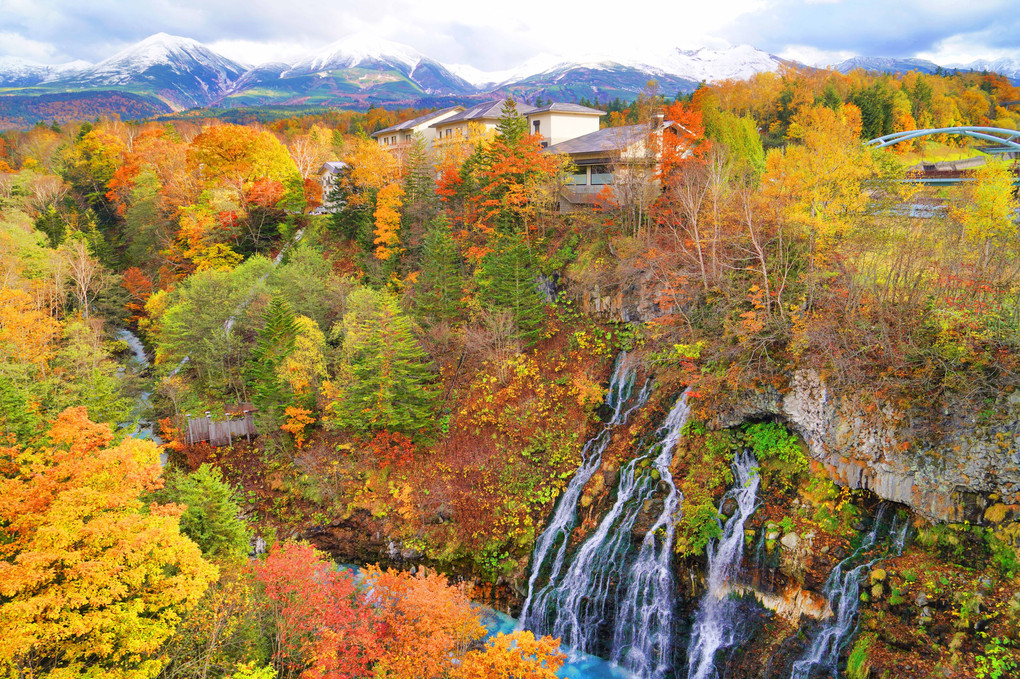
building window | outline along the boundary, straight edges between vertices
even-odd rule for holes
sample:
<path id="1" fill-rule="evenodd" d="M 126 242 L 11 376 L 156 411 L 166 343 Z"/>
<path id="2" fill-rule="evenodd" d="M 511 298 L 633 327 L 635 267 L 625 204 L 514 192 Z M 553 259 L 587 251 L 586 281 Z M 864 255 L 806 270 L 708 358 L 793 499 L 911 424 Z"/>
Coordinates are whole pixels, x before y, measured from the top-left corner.
<path id="1" fill-rule="evenodd" d="M 591 167 L 591 185 L 606 185 L 613 184 L 613 178 L 612 167 L 605 165 L 596 165 Z"/>
<path id="2" fill-rule="evenodd" d="M 536 120 L 534 121 L 533 122 L 533 133 L 537 135 L 538 134 L 540 134 L 540 120 Z"/>
<path id="3" fill-rule="evenodd" d="M 587 185 L 587 167 L 581 167 L 574 173 L 568 175 L 567 184 L 570 185 Z"/>

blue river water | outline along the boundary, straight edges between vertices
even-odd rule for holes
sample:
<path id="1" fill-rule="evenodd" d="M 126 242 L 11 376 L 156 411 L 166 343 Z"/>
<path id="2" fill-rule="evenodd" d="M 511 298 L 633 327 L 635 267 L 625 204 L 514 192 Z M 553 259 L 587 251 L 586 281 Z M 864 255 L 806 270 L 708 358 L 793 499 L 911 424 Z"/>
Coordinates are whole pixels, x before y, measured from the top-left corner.
<path id="1" fill-rule="evenodd" d="M 573 679 L 635 679 L 637 677 L 614 664 L 595 656 L 580 654 L 571 654 L 569 649 L 561 649 L 570 656 L 569 660 L 557 673 L 558 677 Z M 483 614 L 482 622 L 488 631 L 490 637 L 500 633 L 508 634 L 514 631 L 517 623 L 515 618 L 487 607 L 479 606 Z"/>

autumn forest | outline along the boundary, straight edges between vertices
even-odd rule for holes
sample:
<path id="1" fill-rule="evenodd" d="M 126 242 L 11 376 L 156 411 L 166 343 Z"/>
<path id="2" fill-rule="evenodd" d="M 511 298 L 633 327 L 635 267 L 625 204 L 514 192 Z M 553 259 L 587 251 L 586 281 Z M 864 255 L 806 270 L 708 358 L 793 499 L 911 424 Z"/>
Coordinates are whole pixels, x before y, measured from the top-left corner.
<path id="1" fill-rule="evenodd" d="M 642 130 L 637 152 L 615 154 L 612 183 L 565 209 L 576 161 L 550 152 L 508 99 L 495 126 L 431 143 L 420 137 L 390 149 L 368 135 L 429 110 L 324 110 L 266 121 L 223 122 L 207 111 L 150 122 L 97 118 L 0 132 L 0 677 L 75 677 L 287 679 L 555 677 L 577 664 L 574 649 L 615 663 L 602 677 L 1008 677 L 1020 672 L 1020 483 L 1017 446 L 1020 374 L 1020 241 L 1015 163 L 969 138 L 942 133 L 878 149 L 864 142 L 896 131 L 963 126 L 1020 129 L 1019 90 L 997 74 L 881 74 L 788 67 L 667 96 L 652 82 L 635 101 L 581 102 L 605 110 L 602 127 Z M 714 615 L 740 632 L 709 638 Z M 493 621 L 508 612 L 522 624 L 496 632 Z M 924 180 L 952 163 L 949 183 Z M 209 433 L 229 420 L 228 441 Z"/>

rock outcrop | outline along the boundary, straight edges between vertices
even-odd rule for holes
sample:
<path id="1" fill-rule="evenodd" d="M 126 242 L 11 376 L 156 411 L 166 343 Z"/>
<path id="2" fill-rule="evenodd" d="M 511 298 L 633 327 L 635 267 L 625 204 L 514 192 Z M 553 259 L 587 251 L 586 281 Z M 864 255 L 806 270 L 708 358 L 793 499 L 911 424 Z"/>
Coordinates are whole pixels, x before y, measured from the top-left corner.
<path id="1" fill-rule="evenodd" d="M 825 466 L 834 480 L 850 488 L 870 490 L 882 498 L 904 504 L 930 520 L 983 523 L 986 509 L 995 503 L 1020 504 L 1020 393 L 1008 394 L 979 412 L 967 403 L 916 404 L 903 408 L 893 403 L 862 399 L 834 392 L 815 370 L 805 369 L 796 371 L 785 394 L 771 388 L 736 399 L 732 409 L 718 417 L 718 426 L 733 426 L 747 420 L 774 417 L 782 419 L 806 441 L 812 458 Z"/>

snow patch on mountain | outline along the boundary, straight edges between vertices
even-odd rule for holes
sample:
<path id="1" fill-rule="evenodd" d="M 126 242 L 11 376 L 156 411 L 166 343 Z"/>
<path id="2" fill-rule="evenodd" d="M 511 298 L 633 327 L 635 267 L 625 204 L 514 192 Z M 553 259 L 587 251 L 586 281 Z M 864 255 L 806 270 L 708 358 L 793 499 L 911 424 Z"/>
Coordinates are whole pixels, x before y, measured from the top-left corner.
<path id="1" fill-rule="evenodd" d="M 297 62 L 284 76 L 350 68 L 363 64 L 378 63 L 387 63 L 406 72 L 412 71 L 421 61 L 425 60 L 425 56 L 410 46 L 386 40 L 367 34 L 355 34 L 336 41 L 311 55 Z"/>
<path id="2" fill-rule="evenodd" d="M 854 70 L 861 69 L 868 71 L 874 71 L 891 73 L 913 71 L 918 71 L 926 73 L 933 73 L 939 68 L 938 64 L 927 60 L 910 58 L 864 57 L 857 56 L 845 60 L 834 67 L 838 71 L 842 73 L 849 73 Z"/>
<path id="3" fill-rule="evenodd" d="M 1007 77 L 1015 79 L 1020 78 L 1020 59 L 1012 58 L 1002 58 L 994 60 L 978 60 L 965 64 L 952 64 L 947 67 L 963 70 L 969 70 L 981 72 L 986 71 L 997 73 Z"/>
<path id="4" fill-rule="evenodd" d="M 462 64 L 447 65 L 447 68 L 453 73 L 479 88 L 490 87 L 497 87 L 501 85 L 522 80 L 529 77 L 554 70 L 559 66 L 569 64 L 571 60 L 561 55 L 556 55 L 548 53 L 540 53 L 514 68 L 491 71 L 484 71 L 473 66 Z"/>
<path id="5" fill-rule="evenodd" d="M 0 60 L 0 85 L 30 85 L 45 82 L 84 70 L 91 66 L 89 62 L 78 60 L 62 64 L 50 65 L 42 64 L 25 60 L 18 57 L 2 56 Z"/>
<path id="6" fill-rule="evenodd" d="M 117 53 L 79 74 L 80 78 L 91 83 L 106 85 L 125 85 L 153 68 L 165 67 L 175 74 L 195 77 L 211 90 L 223 89 L 249 69 L 216 53 L 193 39 L 158 33 Z"/>
<path id="7" fill-rule="evenodd" d="M 714 49 L 704 48 L 693 50 L 672 49 L 662 53 L 649 55 L 639 60 L 646 65 L 672 75 L 696 81 L 715 82 L 732 79 L 746 79 L 760 72 L 777 72 L 783 60 L 773 55 L 748 45 L 737 45 L 723 49 Z"/>
<path id="8" fill-rule="evenodd" d="M 614 53 L 610 51 L 567 56 L 543 53 L 514 68 L 498 71 L 483 71 L 467 65 L 449 66 L 450 70 L 479 87 L 499 87 L 539 76 L 563 73 L 575 69 L 614 71 L 622 68 L 644 71 L 652 75 L 664 74 L 694 81 L 714 82 L 727 79 L 745 79 L 759 72 L 776 72 L 783 61 L 777 57 L 747 45 L 740 45 L 724 49 L 712 49 L 682 50 L 678 48 L 662 51 L 648 51 L 637 54 Z"/>

